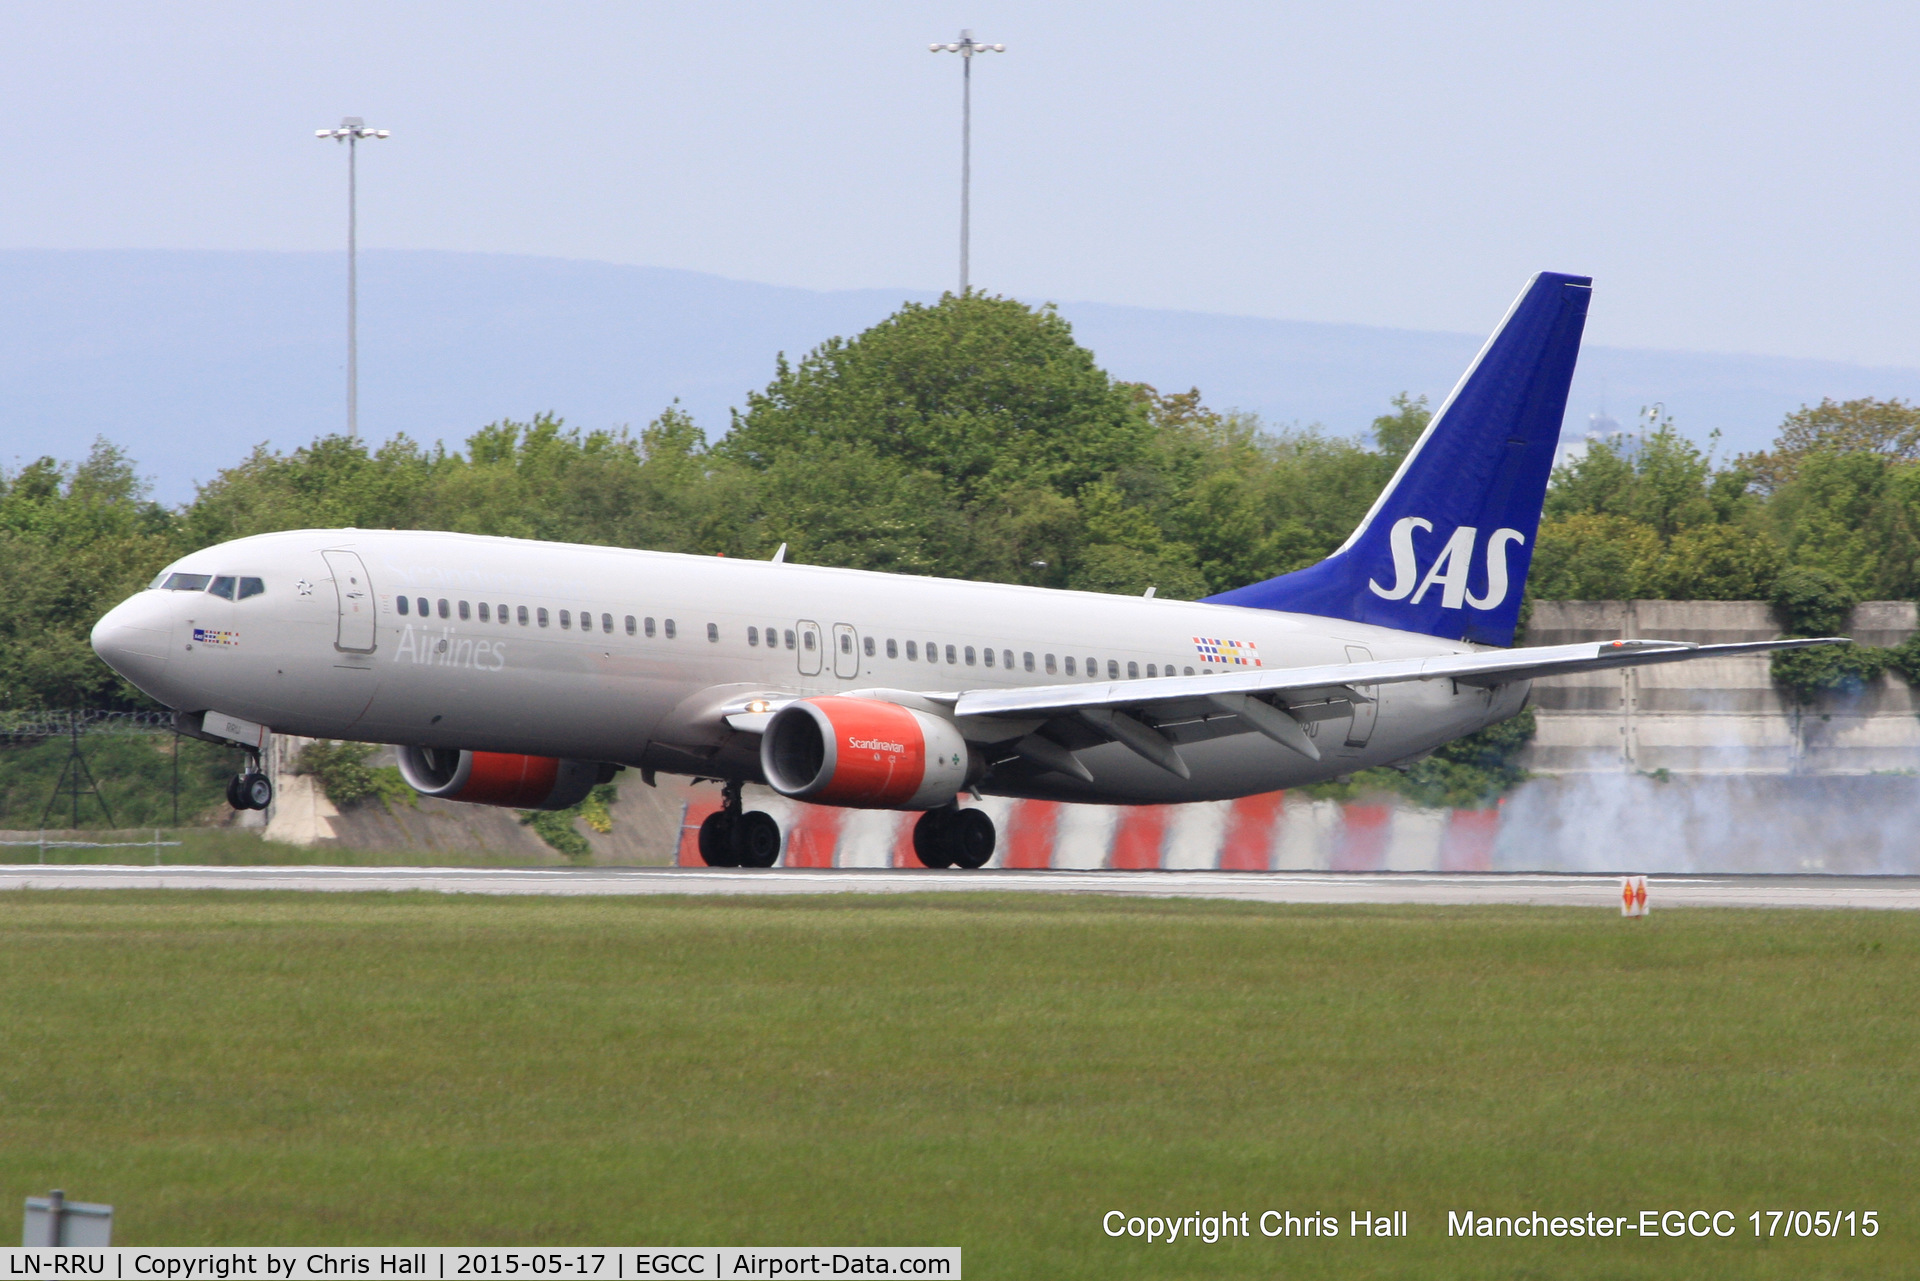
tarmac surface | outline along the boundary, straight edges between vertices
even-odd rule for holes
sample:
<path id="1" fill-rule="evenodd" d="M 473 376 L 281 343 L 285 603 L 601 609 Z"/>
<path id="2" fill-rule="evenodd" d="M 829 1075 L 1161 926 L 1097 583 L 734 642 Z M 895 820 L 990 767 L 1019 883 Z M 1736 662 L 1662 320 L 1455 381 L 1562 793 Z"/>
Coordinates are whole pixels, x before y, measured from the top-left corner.
<path id="1" fill-rule="evenodd" d="M 0 890 L 151 889 L 338 892 L 403 891 L 513 895 L 735 895 L 999 891 L 1205 898 L 1277 903 L 1585 906 L 1618 908 L 1622 881 L 1617 875 L 1158 871 L 791 869 L 745 870 L 674 868 L 542 868 L 520 869 L 290 866 L 206 866 L 0 865 Z M 1848 908 L 1920 910 L 1920 877 L 1715 875 L 1649 875 L 1649 909 L 1683 907 Z"/>

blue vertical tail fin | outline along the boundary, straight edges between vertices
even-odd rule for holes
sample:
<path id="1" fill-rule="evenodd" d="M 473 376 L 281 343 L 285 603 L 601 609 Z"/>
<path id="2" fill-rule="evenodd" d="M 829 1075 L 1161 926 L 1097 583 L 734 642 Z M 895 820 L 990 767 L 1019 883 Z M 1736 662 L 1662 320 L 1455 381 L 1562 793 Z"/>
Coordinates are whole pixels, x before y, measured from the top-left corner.
<path id="1" fill-rule="evenodd" d="M 1212 603 L 1312 614 L 1491 645 L 1511 645 L 1590 297 L 1591 278 L 1543 272 L 1534 276 L 1347 542 L 1317 565 L 1207 598 Z"/>

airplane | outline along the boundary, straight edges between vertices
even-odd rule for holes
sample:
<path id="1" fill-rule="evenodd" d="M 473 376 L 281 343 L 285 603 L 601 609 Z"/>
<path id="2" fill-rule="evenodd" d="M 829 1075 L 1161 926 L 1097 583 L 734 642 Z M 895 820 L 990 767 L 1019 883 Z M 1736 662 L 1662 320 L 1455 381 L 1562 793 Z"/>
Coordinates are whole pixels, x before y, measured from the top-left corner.
<path id="1" fill-rule="evenodd" d="M 997 845 L 991 817 L 962 799 L 994 795 L 1116 805 L 1234 799 L 1406 762 L 1522 710 L 1534 678 L 1828 643 L 1804 639 L 1704 646 L 1652 638 L 1510 649 L 1591 293 L 1591 278 L 1542 271 L 1531 279 L 1347 541 L 1319 564 L 1191 602 L 849 570 L 758 561 L 435 532 L 354 529 L 296 530 L 237 539 L 185 555 L 98 621 L 91 645 L 117 673 L 173 711 L 181 732 L 246 748 L 250 765 L 227 789 L 235 808 L 266 808 L 273 790 L 258 761 L 270 733 L 394 745 L 404 779 L 423 796 L 530 810 L 570 808 L 623 767 L 719 782 L 724 806 L 700 827 L 698 849 L 709 866 L 773 867 L 783 847 L 777 820 L 742 804 L 747 781 L 812 804 L 919 811 L 912 846 L 926 867 L 979 868 Z"/>

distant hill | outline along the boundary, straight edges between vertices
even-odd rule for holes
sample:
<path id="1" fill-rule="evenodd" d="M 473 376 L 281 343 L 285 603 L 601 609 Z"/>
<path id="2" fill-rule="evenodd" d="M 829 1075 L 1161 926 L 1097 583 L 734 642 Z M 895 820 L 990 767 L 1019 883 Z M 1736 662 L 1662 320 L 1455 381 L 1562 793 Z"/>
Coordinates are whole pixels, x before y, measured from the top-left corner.
<path id="1" fill-rule="evenodd" d="M 456 443 L 485 422 L 553 410 L 577 426 L 642 425 L 676 398 L 716 437 L 748 390 L 766 385 L 778 351 L 798 356 L 829 337 L 859 332 L 919 293 L 885 290 L 822 292 L 743 282 L 693 272 L 533 257 L 412 251 L 369 251 L 361 257 L 361 431 L 376 440 L 401 432 Z M 344 425 L 343 255 L 150 251 L 0 251 L 0 466 L 47 454 L 77 458 L 99 434 L 126 446 L 170 503 L 263 440 L 285 449 Z M 1360 433 L 1401 389 L 1427 394 L 1437 405 L 1485 337 L 1064 302 L 1059 309 L 1111 373 L 1174 391 L 1198 385 L 1209 404 L 1253 411 L 1274 425 L 1319 423 L 1335 434 Z M 1719 428 L 1728 451 L 1763 447 L 1785 412 L 1825 396 L 1920 397 L 1920 372 L 1805 360 L 1588 347 L 1576 378 L 1567 428 L 1577 434 L 1603 405 L 1628 424 L 1641 405 L 1659 401 L 1694 438 Z"/>

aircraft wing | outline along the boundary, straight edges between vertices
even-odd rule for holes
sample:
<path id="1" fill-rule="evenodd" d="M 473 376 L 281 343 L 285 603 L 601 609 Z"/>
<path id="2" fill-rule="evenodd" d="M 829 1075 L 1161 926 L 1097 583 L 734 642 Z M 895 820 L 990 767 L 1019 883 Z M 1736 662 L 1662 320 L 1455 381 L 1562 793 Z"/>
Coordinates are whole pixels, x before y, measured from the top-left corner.
<path id="1" fill-rule="evenodd" d="M 1182 744 L 1254 731 L 1314 761 L 1321 753 L 1303 723 L 1349 715 L 1355 705 L 1372 701 L 1371 687 L 1402 682 L 1442 680 L 1483 687 L 1558 675 L 1847 642 L 1843 637 L 1708 645 L 1659 640 L 1624 640 L 1296 668 L 1223 672 L 1212 675 L 960 692 L 952 710 L 970 741 L 995 741 L 987 726 L 1004 722 L 1011 732 L 1001 740 L 1012 754 L 1041 769 L 1062 772 L 1091 781 L 1092 775 L 1073 752 L 1103 742 L 1116 741 L 1182 779 L 1191 775 L 1177 748 Z"/>
<path id="2" fill-rule="evenodd" d="M 1848 638 L 1813 638 L 1707 645 L 1656 639 L 1608 641 L 1302 667 L 1229 671 L 1206 675 L 932 693 L 885 689 L 850 690 L 848 696 L 884 699 L 952 715 L 970 742 L 998 744 L 1037 767 L 1092 779 L 1074 751 L 1114 740 L 1182 778 L 1189 775 L 1178 745 L 1255 731 L 1315 761 L 1321 755 L 1303 723 L 1349 715 L 1355 705 L 1374 701 L 1368 689 L 1383 684 L 1444 680 L 1482 688 L 1552 676 L 1850 642 Z M 761 733 L 775 712 L 800 696 L 771 691 L 737 698 L 718 710 L 731 729 Z"/>
<path id="3" fill-rule="evenodd" d="M 1662 640 L 1622 640 L 1309 667 L 1233 671 L 1207 675 L 1006 689 L 969 690 L 959 694 L 954 711 L 961 716 L 1045 716 L 1093 708 L 1133 708 L 1232 693 L 1269 697 L 1320 693 L 1330 688 L 1444 679 L 1480 686 L 1614 668 L 1739 655 L 1822 644 L 1851 643 L 1847 638 L 1818 638 L 1708 645 Z"/>

